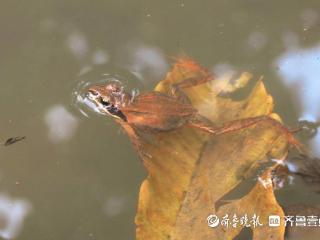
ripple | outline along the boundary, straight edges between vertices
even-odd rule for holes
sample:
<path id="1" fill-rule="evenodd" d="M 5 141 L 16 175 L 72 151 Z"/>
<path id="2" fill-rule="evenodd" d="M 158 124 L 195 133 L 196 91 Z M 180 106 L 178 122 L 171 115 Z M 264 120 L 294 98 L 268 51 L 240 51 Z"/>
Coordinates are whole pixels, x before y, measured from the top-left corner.
<path id="1" fill-rule="evenodd" d="M 82 69 L 75 83 L 72 93 L 72 105 L 80 115 L 86 118 L 90 118 L 94 115 L 91 113 L 97 113 L 101 114 L 95 105 L 87 98 L 86 93 L 87 89 L 91 86 L 96 85 L 104 85 L 109 83 L 114 82 L 123 86 L 126 91 L 130 91 L 133 96 L 137 95 L 140 90 L 144 88 L 143 84 L 139 78 L 132 72 L 126 69 L 107 65 L 102 65 L 93 67 L 88 66 Z"/>

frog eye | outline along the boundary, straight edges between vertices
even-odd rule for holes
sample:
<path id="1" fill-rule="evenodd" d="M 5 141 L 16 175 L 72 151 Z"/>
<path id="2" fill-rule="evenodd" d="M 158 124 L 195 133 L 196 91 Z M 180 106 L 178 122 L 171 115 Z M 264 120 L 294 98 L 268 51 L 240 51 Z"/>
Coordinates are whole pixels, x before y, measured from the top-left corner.
<path id="1" fill-rule="evenodd" d="M 98 91 L 96 91 L 91 89 L 90 88 L 89 93 L 94 96 L 98 96 L 99 95 Z"/>

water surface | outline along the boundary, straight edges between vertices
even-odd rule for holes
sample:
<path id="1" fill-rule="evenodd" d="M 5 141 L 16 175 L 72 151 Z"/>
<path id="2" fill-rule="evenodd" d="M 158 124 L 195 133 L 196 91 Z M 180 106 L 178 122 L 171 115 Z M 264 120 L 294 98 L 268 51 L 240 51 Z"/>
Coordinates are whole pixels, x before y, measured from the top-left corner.
<path id="1" fill-rule="evenodd" d="M 0 150 L 0 214 L 4 222 L 13 222 L 13 228 L 0 225 L 0 237 L 26 239 L 134 239 L 134 219 L 139 187 L 146 174 L 128 139 L 113 121 L 94 114 L 84 117 L 73 104 L 73 92 L 86 81 L 102 81 L 100 73 L 117 74 L 128 81 L 128 86 L 143 89 L 152 89 L 156 83 L 164 77 L 172 62 L 170 58 L 184 52 L 208 68 L 217 71 L 228 69 L 253 72 L 257 78 L 263 74 L 269 92 L 274 96 L 277 110 L 288 125 L 294 126 L 299 118 L 319 121 L 320 113 L 319 81 L 320 62 L 319 57 L 320 31 L 319 1 L 302 1 L 292 0 L 274 1 L 245 0 L 237 1 L 189 1 L 163 1 L 111 0 L 94 2 L 79 0 L 65 1 L 41 0 L 25 1 L 2 1 L 0 12 L 0 105 L 2 112 L 0 119 L 1 140 L 14 136 L 27 136 L 26 140 Z M 298 183 L 279 192 L 280 201 L 319 203 L 319 196 L 308 190 L 301 194 L 302 183 Z M 310 144 L 319 155 L 320 134 Z M 95 73 L 89 77 L 83 78 L 88 73 Z"/>

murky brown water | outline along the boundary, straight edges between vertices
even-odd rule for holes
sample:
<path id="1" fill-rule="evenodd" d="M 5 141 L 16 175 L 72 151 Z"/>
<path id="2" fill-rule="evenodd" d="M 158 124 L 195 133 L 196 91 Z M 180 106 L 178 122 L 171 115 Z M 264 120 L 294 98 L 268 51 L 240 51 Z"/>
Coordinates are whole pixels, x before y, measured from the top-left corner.
<path id="1" fill-rule="evenodd" d="M 264 75 L 266 84 L 276 103 L 276 109 L 288 125 L 294 126 L 298 118 L 320 120 L 320 79 L 320 1 L 273 1 L 246 0 L 238 1 L 134 1 L 130 0 L 122 1 L 109 0 L 105 1 L 20 1 L 1 1 L 0 14 L 0 93 L 1 99 L 0 136 L 2 141 L 12 136 L 28 136 L 25 140 L 8 147 L 2 147 L 0 153 L 0 218 L 0 237 L 23 239 L 134 239 L 134 217 L 139 187 L 146 174 L 128 139 L 113 122 L 95 114 L 85 118 L 73 103 L 73 94 L 87 82 L 103 80 L 102 74 L 119 75 L 131 87 L 151 89 L 157 81 L 163 78 L 171 63 L 169 56 L 176 56 L 183 51 L 204 65 L 218 73 L 227 69 L 252 71 L 257 76 Z M 279 192 L 280 201 L 318 203 L 320 198 L 300 183 Z M 319 135 L 310 144 L 319 156 Z"/>

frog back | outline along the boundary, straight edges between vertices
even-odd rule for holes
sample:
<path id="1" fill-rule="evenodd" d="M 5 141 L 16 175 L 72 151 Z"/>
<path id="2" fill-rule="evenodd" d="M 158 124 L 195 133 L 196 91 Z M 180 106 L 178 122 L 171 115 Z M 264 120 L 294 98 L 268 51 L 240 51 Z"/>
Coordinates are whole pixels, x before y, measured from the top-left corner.
<path id="1" fill-rule="evenodd" d="M 130 104 L 122 109 L 122 111 L 126 116 L 128 123 L 134 125 L 139 128 L 151 129 L 152 130 L 166 131 L 174 129 L 183 125 L 198 112 L 191 104 L 184 102 L 180 101 L 176 98 L 159 92 L 153 91 L 152 92 L 144 93 L 139 95 L 134 98 Z"/>

